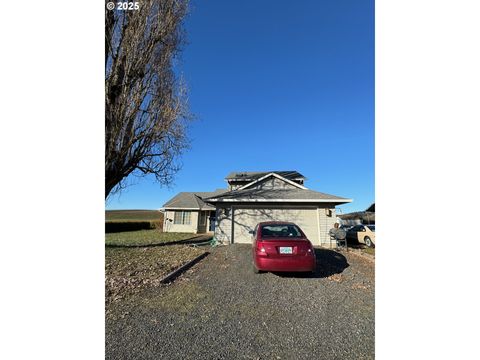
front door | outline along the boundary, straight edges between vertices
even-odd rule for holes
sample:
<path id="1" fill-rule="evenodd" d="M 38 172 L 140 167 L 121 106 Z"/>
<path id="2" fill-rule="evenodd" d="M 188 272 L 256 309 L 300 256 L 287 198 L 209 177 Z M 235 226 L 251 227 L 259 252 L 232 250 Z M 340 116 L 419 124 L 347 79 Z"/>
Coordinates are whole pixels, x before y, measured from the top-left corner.
<path id="1" fill-rule="evenodd" d="M 216 213 L 217 212 L 213 211 L 211 213 L 210 211 L 209 224 L 209 230 L 210 232 L 214 232 L 215 231 Z"/>

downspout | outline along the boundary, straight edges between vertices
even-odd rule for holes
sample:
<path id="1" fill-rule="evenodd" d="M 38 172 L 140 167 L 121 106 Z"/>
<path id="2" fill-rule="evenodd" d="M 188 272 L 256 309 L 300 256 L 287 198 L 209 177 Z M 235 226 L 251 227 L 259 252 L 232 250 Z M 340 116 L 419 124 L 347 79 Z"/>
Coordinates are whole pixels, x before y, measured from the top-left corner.
<path id="1" fill-rule="evenodd" d="M 231 220 L 232 218 L 231 227 L 231 242 L 229 243 L 233 244 L 234 242 L 234 207 L 235 206 L 231 205 Z"/>
<path id="2" fill-rule="evenodd" d="M 320 209 L 317 205 L 317 225 L 318 237 L 319 245 L 322 246 L 322 241 L 320 235 L 321 234 L 320 227 Z"/>

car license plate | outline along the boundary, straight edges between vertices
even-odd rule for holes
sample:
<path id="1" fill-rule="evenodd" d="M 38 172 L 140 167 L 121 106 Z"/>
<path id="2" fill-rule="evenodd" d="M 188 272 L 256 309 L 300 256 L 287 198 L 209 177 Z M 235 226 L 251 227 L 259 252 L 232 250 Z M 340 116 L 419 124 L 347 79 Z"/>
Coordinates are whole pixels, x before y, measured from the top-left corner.
<path id="1" fill-rule="evenodd" d="M 292 251 L 292 247 L 281 247 L 279 248 L 280 254 L 290 254 L 294 253 Z"/>

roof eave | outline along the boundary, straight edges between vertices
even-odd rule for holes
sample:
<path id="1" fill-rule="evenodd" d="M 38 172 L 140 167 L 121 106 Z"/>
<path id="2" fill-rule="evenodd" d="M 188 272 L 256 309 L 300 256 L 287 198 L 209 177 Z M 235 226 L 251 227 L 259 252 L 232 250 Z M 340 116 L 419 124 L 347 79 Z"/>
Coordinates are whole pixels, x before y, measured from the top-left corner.
<path id="1" fill-rule="evenodd" d="M 198 208 L 192 207 L 177 207 L 173 206 L 171 207 L 165 207 L 161 208 L 165 211 L 170 210 L 196 210 L 198 211 L 203 209 L 196 207 Z"/>
<path id="2" fill-rule="evenodd" d="M 302 203 L 300 202 L 307 203 L 333 203 L 342 204 L 349 203 L 353 201 L 353 199 L 240 199 L 220 199 L 215 199 L 203 200 L 207 202 L 213 203 L 222 202 L 220 203 L 233 202 L 297 202 Z"/>
<path id="3" fill-rule="evenodd" d="M 197 207 L 191 207 L 173 206 L 165 206 L 159 209 L 159 211 L 172 210 L 206 210 L 214 208 L 214 206 L 207 204 L 207 206 Z"/>

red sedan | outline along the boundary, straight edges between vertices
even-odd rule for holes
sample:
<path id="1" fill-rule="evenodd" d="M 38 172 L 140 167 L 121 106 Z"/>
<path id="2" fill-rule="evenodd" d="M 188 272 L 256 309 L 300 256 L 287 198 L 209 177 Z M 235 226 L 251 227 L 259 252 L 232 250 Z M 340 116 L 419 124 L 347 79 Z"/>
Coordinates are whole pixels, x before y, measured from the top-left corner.
<path id="1" fill-rule="evenodd" d="M 251 233 L 253 236 L 253 251 L 254 272 L 258 273 L 261 271 L 286 272 L 314 272 L 316 265 L 316 260 L 314 248 L 301 229 L 296 224 L 289 222 L 263 222 L 258 224 Z"/>

